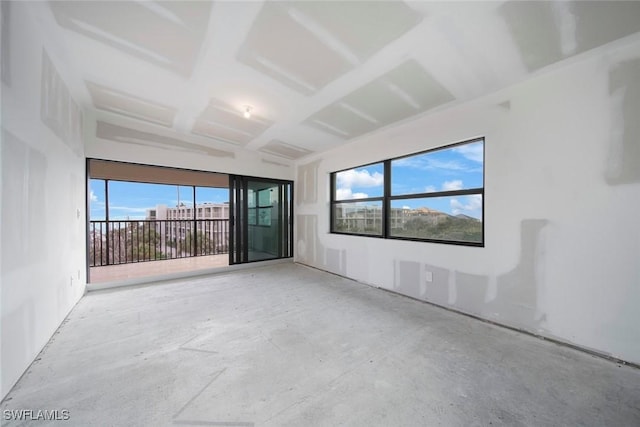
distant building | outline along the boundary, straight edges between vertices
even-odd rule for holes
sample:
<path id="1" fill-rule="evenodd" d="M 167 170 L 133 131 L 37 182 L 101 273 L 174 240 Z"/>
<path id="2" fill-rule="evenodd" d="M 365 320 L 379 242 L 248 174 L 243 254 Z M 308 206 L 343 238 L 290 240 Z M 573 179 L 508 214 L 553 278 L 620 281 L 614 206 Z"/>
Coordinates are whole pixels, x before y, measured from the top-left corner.
<path id="1" fill-rule="evenodd" d="M 194 219 L 194 214 L 192 206 L 182 205 L 174 207 L 169 207 L 162 204 L 157 205 L 155 209 L 147 209 L 146 216 L 146 220 L 190 220 Z M 196 205 L 196 215 L 195 219 L 229 219 L 229 203 L 205 203 Z"/>
<path id="2" fill-rule="evenodd" d="M 379 230 L 382 226 L 382 207 L 363 204 L 354 203 L 338 205 L 335 211 L 336 224 L 338 224 L 340 231 L 352 232 L 360 232 L 363 230 Z M 442 212 L 424 207 L 414 209 L 408 208 L 391 208 L 389 212 L 391 229 L 402 229 L 409 220 L 417 218 L 434 225 L 451 216 Z"/>
<path id="3" fill-rule="evenodd" d="M 194 210 L 192 206 L 181 204 L 175 207 L 168 207 L 164 205 L 156 205 L 155 209 L 147 209 L 146 216 L 146 221 L 156 221 L 155 228 L 163 240 L 184 239 L 193 234 L 194 229 L 202 236 L 206 237 L 218 249 L 228 246 L 229 229 L 228 225 L 229 213 L 229 203 L 204 203 L 195 206 L 195 228 L 194 224 Z"/>

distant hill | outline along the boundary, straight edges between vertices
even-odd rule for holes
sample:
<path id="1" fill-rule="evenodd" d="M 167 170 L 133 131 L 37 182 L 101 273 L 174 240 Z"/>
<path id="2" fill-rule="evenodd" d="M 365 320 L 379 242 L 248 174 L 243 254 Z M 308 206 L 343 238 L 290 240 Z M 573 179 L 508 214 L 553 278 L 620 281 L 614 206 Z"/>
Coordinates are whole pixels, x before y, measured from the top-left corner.
<path id="1" fill-rule="evenodd" d="M 482 242 L 482 221 L 464 214 L 453 215 L 427 208 L 418 208 L 413 211 L 419 213 L 404 223 L 402 228 L 397 228 L 392 231 L 393 235 L 401 237 L 412 237 L 441 240 L 450 240 L 476 242 Z"/>
<path id="2" fill-rule="evenodd" d="M 459 214 L 454 216 L 456 217 L 456 218 L 469 220 L 481 222 L 479 219 L 472 217 L 469 216 L 464 214 Z"/>

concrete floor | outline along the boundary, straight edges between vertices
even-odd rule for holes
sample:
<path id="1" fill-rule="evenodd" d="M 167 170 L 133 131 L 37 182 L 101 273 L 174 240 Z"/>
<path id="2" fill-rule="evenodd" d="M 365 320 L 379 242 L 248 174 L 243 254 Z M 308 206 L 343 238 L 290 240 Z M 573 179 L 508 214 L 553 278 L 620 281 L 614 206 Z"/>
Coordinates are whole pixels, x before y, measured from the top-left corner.
<path id="1" fill-rule="evenodd" d="M 40 356 L 1 405 L 2 409 L 67 409 L 71 419 L 60 424 L 83 426 L 162 426 L 166 425 L 237 426 L 439 426 L 525 425 L 530 426 L 640 426 L 640 370 L 606 361 L 589 355 L 299 265 L 288 263 L 166 283 L 91 293 L 81 300 Z M 23 424 L 3 421 L 3 426 Z"/>

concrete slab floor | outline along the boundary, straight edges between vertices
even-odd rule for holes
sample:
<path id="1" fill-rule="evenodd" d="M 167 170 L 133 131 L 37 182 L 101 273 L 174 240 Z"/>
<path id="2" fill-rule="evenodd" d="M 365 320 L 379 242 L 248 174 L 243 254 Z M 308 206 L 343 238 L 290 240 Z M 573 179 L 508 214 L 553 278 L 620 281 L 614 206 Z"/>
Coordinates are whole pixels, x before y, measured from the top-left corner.
<path id="1" fill-rule="evenodd" d="M 190 425 L 215 426 L 374 426 L 477 426 L 500 425 L 555 426 L 640 426 L 640 370 L 614 363 L 312 269 L 289 263 L 166 283 L 90 293 L 82 299 L 33 365 L 0 406 L 4 409 L 68 410 L 70 419 L 59 424 L 79 426 L 171 426 Z M 5 419 L 2 425 L 24 425 Z"/>

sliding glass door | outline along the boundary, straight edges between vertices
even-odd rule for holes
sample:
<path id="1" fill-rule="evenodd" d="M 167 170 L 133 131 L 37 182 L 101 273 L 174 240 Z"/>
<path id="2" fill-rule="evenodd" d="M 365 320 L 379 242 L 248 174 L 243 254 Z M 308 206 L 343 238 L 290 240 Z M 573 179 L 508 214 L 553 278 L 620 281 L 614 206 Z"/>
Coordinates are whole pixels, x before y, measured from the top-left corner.
<path id="1" fill-rule="evenodd" d="M 234 264 L 291 257 L 293 253 L 292 226 L 292 183 L 288 181 L 273 180 L 238 176 L 230 176 L 230 195 L 232 216 L 231 220 L 232 230 L 230 241 L 230 264 Z"/>

